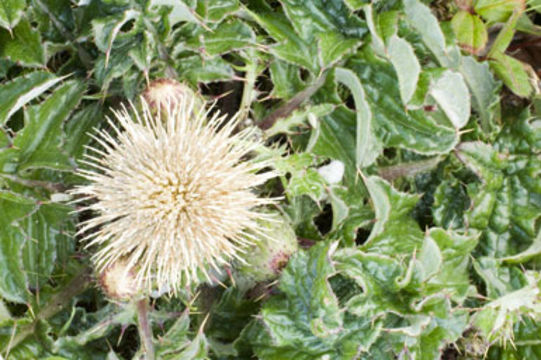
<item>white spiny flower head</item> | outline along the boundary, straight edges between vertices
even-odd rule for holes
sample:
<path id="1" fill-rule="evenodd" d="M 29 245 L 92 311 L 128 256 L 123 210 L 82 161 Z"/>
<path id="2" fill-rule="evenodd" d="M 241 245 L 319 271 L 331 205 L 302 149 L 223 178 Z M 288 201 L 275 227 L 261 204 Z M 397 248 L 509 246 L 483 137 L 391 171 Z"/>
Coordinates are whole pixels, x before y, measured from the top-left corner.
<path id="1" fill-rule="evenodd" d="M 211 116 L 202 109 L 194 108 L 194 100 L 187 97 L 173 107 L 166 106 L 165 114 L 154 114 L 143 99 L 141 112 L 133 107 L 114 112 L 117 122 L 108 120 L 115 136 L 101 129 L 93 137 L 100 147 L 91 147 L 83 163 L 91 168 L 78 170 L 79 174 L 88 180 L 89 184 L 76 188 L 72 193 L 81 196 L 78 200 L 96 199 L 93 203 L 79 211 L 91 210 L 98 215 L 83 223 L 78 233 L 91 233 L 85 239 L 87 246 L 98 246 L 93 260 L 99 272 L 122 258 L 133 272 L 139 289 L 175 292 L 182 286 L 212 280 L 209 272 L 212 268 L 218 271 L 233 259 L 242 261 L 245 250 L 257 240 L 254 234 L 260 232 L 256 219 L 267 216 L 257 209 L 263 205 L 273 203 L 275 199 L 259 198 L 252 189 L 276 175 L 271 171 L 264 171 L 271 163 L 250 161 L 246 156 L 261 145 L 254 137 L 255 128 L 247 128 L 237 133 L 232 133 L 238 123 L 237 117 L 227 121 L 216 112 Z"/>

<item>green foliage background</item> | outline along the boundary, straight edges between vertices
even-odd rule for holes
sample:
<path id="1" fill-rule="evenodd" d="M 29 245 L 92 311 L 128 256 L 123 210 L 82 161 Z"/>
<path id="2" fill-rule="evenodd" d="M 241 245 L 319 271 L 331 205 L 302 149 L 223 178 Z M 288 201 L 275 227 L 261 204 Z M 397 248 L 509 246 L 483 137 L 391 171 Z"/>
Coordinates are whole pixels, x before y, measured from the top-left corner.
<path id="1" fill-rule="evenodd" d="M 279 207 L 289 219 L 303 248 L 293 256 L 277 281 L 247 292 L 226 279 L 225 287 L 202 286 L 175 298 L 155 298 L 150 316 L 158 359 L 453 359 L 458 358 L 541 359 L 541 304 L 539 283 L 541 192 L 541 121 L 538 117 L 538 78 L 531 66 L 518 60 L 508 49 L 525 33 L 537 38 L 541 33 L 536 23 L 541 2 L 475 0 L 455 2 L 331 0 L 214 0 L 0 0 L 0 354 L 9 359 L 123 359 L 144 357 L 137 334 L 135 305 L 110 303 L 93 283 L 88 264 L 88 251 L 78 244 L 75 231 L 79 219 L 65 191 L 82 181 L 73 174 L 91 139 L 87 132 L 105 125 L 105 116 L 124 101 L 135 100 L 150 80 L 165 77 L 185 82 L 230 115 L 237 110 L 261 129 L 270 146 L 266 156 L 273 157 L 281 176 L 260 191 L 285 196 Z"/>

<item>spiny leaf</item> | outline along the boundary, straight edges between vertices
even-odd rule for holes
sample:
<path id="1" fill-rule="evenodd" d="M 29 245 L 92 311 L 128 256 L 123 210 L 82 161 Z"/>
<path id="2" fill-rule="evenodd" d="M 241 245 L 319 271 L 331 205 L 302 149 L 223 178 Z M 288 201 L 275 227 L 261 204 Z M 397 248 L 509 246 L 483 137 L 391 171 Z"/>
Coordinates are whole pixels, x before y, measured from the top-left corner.
<path id="1" fill-rule="evenodd" d="M 41 71 L 36 71 L 27 75 L 18 77 L 12 81 L 1 85 L 0 88 L 0 123 L 6 123 L 13 114 L 26 104 L 40 95 L 64 79 L 66 77 L 55 77 L 53 74 Z"/>
<path id="2" fill-rule="evenodd" d="M 0 255 L 2 267 L 0 265 L 0 295 L 6 300 L 19 303 L 24 303 L 27 299 L 29 295 L 27 288 L 27 279 L 24 270 L 21 256 L 24 240 L 21 236 L 17 236 L 18 230 L 12 226 L 12 222 L 30 214 L 36 206 L 35 201 L 7 192 L 0 192 L 0 207 L 1 213 L 5 215 L 0 218 Z"/>
<path id="3" fill-rule="evenodd" d="M 345 311 L 341 311 L 337 300 L 328 281 L 334 270 L 330 260 L 333 249 L 333 245 L 322 243 L 313 247 L 307 252 L 300 252 L 293 257 L 284 271 L 279 286 L 283 294 L 272 298 L 263 306 L 260 319 L 256 321 L 252 341 L 257 355 L 263 359 L 283 359 L 283 357 L 308 360 L 316 358 L 355 359 L 359 353 L 367 351 L 380 332 L 380 328 L 377 323 L 370 323 L 367 319 L 359 318 Z"/>
<path id="4" fill-rule="evenodd" d="M 541 213 L 541 205 L 538 200 L 541 193 L 541 182 L 538 177 L 541 172 L 541 163 L 538 158 L 535 140 L 535 125 L 529 124 L 527 120 L 528 114 L 524 112 L 516 125 L 509 125 L 515 131 L 506 130 L 501 142 L 495 143 L 499 148 L 480 142 L 467 142 L 460 145 L 457 156 L 482 179 L 483 183 L 481 187 L 472 185 L 468 192 L 472 194 L 472 205 L 467 214 L 470 226 L 484 232 L 483 249 L 485 254 L 498 257 L 505 257 L 512 256 L 524 250 L 533 243 L 538 230 L 536 222 Z M 515 144 L 523 140 L 530 141 L 530 148 L 526 150 L 518 150 Z"/>
<path id="5" fill-rule="evenodd" d="M 333 32 L 339 33 L 346 37 L 350 37 L 361 38 L 366 33 L 366 29 L 362 20 L 350 11 L 346 5 L 340 0 L 323 1 L 317 0 L 308 2 L 300 0 L 286 0 L 282 2 L 284 10 L 291 21 L 297 32 L 303 39 L 309 42 L 313 40 L 317 34 Z"/>
<path id="6" fill-rule="evenodd" d="M 405 110 L 400 97 L 399 85 L 391 64 L 382 61 L 365 51 L 363 55 L 350 60 L 349 67 L 357 73 L 362 83 L 375 120 L 375 131 L 385 146 L 407 148 L 419 153 L 428 154 L 446 153 L 453 149 L 458 141 L 458 134 L 448 121 L 441 121 L 442 114 L 441 110 L 430 111 L 430 109 L 417 109 Z"/>
<path id="7" fill-rule="evenodd" d="M 219 22 L 228 16 L 235 12 L 239 10 L 240 6 L 240 2 L 237 0 L 219 0 L 221 1 L 199 3 L 197 9 L 197 13 L 201 16 L 207 21 L 215 22 Z"/>
<path id="8" fill-rule="evenodd" d="M 26 4 L 25 0 L 3 0 L 0 4 L 0 26 L 10 31 L 15 27 L 22 17 Z"/>
<path id="9" fill-rule="evenodd" d="M 200 51 L 204 54 L 212 57 L 226 53 L 235 50 L 241 49 L 255 45 L 255 35 L 252 29 L 242 21 L 236 20 L 237 21 L 223 22 L 214 29 L 208 31 L 198 28 L 186 42 L 186 46 L 196 51 Z"/>
<path id="10" fill-rule="evenodd" d="M 53 168 L 61 170 L 73 169 L 73 165 L 67 155 L 61 151 L 60 146 L 62 138 L 62 129 L 63 123 L 78 104 L 82 97 L 84 88 L 82 83 L 75 81 L 69 81 L 62 86 L 42 104 L 33 106 L 27 109 L 26 114 L 26 125 L 22 131 L 18 134 L 14 141 L 15 146 L 20 149 L 20 157 L 18 170 L 21 171 L 28 168 L 43 167 Z"/>
<path id="11" fill-rule="evenodd" d="M 12 33 L 5 30 L 0 29 L 0 58 L 7 58 L 22 65 L 32 67 L 42 67 L 45 62 L 45 57 L 41 41 L 40 33 L 33 29 L 32 28 L 29 21 L 23 18 L 13 30 Z"/>
<path id="12" fill-rule="evenodd" d="M 126 10 L 121 17 L 115 15 L 108 17 L 95 20 L 92 22 L 93 32 L 95 39 L 95 44 L 100 50 L 106 54 L 105 61 L 105 66 L 108 66 L 110 54 L 113 46 L 113 43 L 119 34 L 123 25 L 132 20 L 138 19 L 141 14 L 135 10 Z"/>
<path id="13" fill-rule="evenodd" d="M 376 216 L 376 221 L 369 237 L 363 247 L 364 250 L 388 255 L 413 253 L 414 249 L 419 248 L 422 242 L 422 233 L 418 225 L 411 216 L 411 212 L 419 199 L 417 196 L 399 192 L 397 191 L 385 181 L 375 176 L 372 176 L 365 179 L 365 184 L 372 200 Z"/>

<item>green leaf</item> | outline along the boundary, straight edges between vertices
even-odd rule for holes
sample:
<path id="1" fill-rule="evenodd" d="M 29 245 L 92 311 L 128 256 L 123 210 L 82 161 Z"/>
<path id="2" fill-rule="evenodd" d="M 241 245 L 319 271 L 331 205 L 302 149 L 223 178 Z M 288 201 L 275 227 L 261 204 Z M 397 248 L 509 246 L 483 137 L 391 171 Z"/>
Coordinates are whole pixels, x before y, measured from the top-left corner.
<path id="1" fill-rule="evenodd" d="M 216 22 L 220 22 L 226 17 L 239 10 L 240 8 L 240 4 L 238 0 L 219 0 L 217 1 L 206 1 L 198 2 L 197 12 L 201 16 L 207 21 Z"/>
<path id="2" fill-rule="evenodd" d="M 17 221 L 16 227 L 19 231 L 13 234 L 12 242 L 16 236 L 21 238 L 18 242 L 24 243 L 22 250 L 22 256 L 25 272 L 27 273 L 28 285 L 35 289 L 38 289 L 49 281 L 49 278 L 56 266 L 60 267 L 66 264 L 68 259 L 62 255 L 69 255 L 73 250 L 67 252 L 63 249 L 74 249 L 74 239 L 67 234 L 74 232 L 73 225 L 65 222 L 73 208 L 58 204 L 46 204 L 40 206 L 29 216 L 21 220 Z"/>
<path id="3" fill-rule="evenodd" d="M 345 4 L 353 11 L 360 9 L 365 3 L 363 0 L 344 0 Z"/>
<path id="4" fill-rule="evenodd" d="M 136 323 L 136 310 L 134 304 L 127 304 L 126 306 L 120 307 L 108 303 L 101 307 L 94 313 L 86 315 L 84 320 L 85 326 L 73 335 L 60 337 L 52 343 L 53 352 L 58 353 L 69 353 L 77 351 L 83 354 L 88 353 L 89 350 L 82 347 L 94 341 L 111 335 L 115 328 L 128 326 Z"/>
<path id="5" fill-rule="evenodd" d="M 66 234 L 73 231 L 72 225 L 66 222 L 72 209 L 66 206 L 57 204 L 41 204 L 36 201 L 12 193 L 2 192 L 0 196 L 0 210 L 7 216 L 2 218 L 1 223 L 0 237 L 2 241 L 0 245 L 0 256 L 3 260 L 3 266 L 0 270 L 1 274 L 0 291 L 1 296 L 9 301 L 20 302 L 25 302 L 30 295 L 27 286 L 39 291 L 40 287 L 48 282 L 55 266 L 61 267 L 65 264 L 71 252 L 63 250 L 73 248 L 73 239 Z"/>
<path id="6" fill-rule="evenodd" d="M 502 28 L 498 34 L 491 47 L 487 55 L 488 58 L 491 58 L 494 54 L 499 53 L 504 53 L 513 39 L 518 20 L 519 20 L 521 13 L 520 11 L 515 11 L 509 18 Z"/>
<path id="7" fill-rule="evenodd" d="M 223 22 L 214 29 L 210 31 L 204 31 L 200 28 L 195 32 L 191 38 L 187 40 L 187 46 L 195 51 L 199 51 L 211 57 L 255 45 L 255 35 L 252 29 L 242 21 L 238 20 L 227 22 Z"/>
<path id="8" fill-rule="evenodd" d="M 150 0 L 148 3 L 147 8 L 152 10 L 158 7 L 168 7 L 171 9 L 168 15 L 168 19 L 171 26 L 172 26 L 180 22 L 186 22 L 201 23 L 196 16 L 195 11 L 188 6 L 184 1 L 168 0 Z"/>
<path id="9" fill-rule="evenodd" d="M 271 47 L 271 51 L 274 55 L 283 60 L 303 67 L 314 73 L 318 73 L 319 67 L 317 53 L 317 49 L 315 44 L 308 45 L 301 41 L 295 42 L 288 41 L 286 42 L 277 44 Z"/>
<path id="10" fill-rule="evenodd" d="M 329 33 L 324 33 L 319 36 L 319 44 L 321 63 L 324 67 L 328 67 L 336 63 L 345 59 L 347 53 L 351 53 L 360 43 L 360 39 L 346 38 L 335 32 L 327 32 Z"/>
<path id="11" fill-rule="evenodd" d="M 29 294 L 27 290 L 26 276 L 23 267 L 23 262 L 21 257 L 24 238 L 18 235 L 20 231 L 12 226 L 12 222 L 22 218 L 31 213 L 36 206 L 35 201 L 7 192 L 0 192 L 0 211 L 3 215 L 0 219 L 0 264 L 0 295 L 5 299 L 12 302 L 23 303 L 27 300 Z"/>
<path id="12" fill-rule="evenodd" d="M 363 6 L 363 10 L 365 14 L 366 18 L 367 26 L 371 35 L 371 43 L 372 47 L 376 54 L 380 56 L 384 56 L 386 47 L 385 42 L 381 34 L 378 32 L 377 23 L 378 14 L 373 12 L 372 4 L 368 4 Z"/>
<path id="13" fill-rule="evenodd" d="M 232 342 L 237 339 L 244 327 L 251 321 L 253 316 L 259 309 L 259 304 L 251 300 L 244 291 L 240 291 L 238 287 L 230 287 L 224 291 L 219 300 L 214 307 L 211 315 L 205 328 L 205 335 L 209 338 L 219 339 L 223 342 Z"/>
<path id="14" fill-rule="evenodd" d="M 418 31 L 421 36 L 423 41 L 430 50 L 433 53 L 440 65 L 447 67 L 456 68 L 459 62 L 460 53 L 456 47 L 451 47 L 447 48 L 444 36 L 437 19 L 432 13 L 429 7 L 425 5 L 419 0 L 404 0 L 404 9 L 409 23 Z"/>
<path id="15" fill-rule="evenodd" d="M 264 305 L 261 312 L 261 319 L 257 321 L 251 341 L 258 357 L 264 359 L 276 359 L 291 358 L 308 360 L 316 358 L 355 359 L 359 353 L 367 351 L 380 332 L 380 328 L 377 323 L 372 324 L 367 319 L 359 318 L 339 308 L 339 304 L 328 281 L 334 270 L 330 260 L 333 250 L 326 242 L 314 246 L 307 252 L 299 252 L 291 258 L 288 265 L 283 271 L 279 287 L 282 294 L 271 298 Z"/>
<path id="16" fill-rule="evenodd" d="M 530 80 L 524 64 L 518 60 L 512 57 L 502 53 L 494 53 L 490 64 L 492 69 L 509 89 L 518 96 L 527 97 L 532 93 L 532 85 L 530 84 Z"/>
<path id="17" fill-rule="evenodd" d="M 63 123 L 79 103 L 82 97 L 84 89 L 83 84 L 77 81 L 69 81 L 56 90 L 54 94 L 41 104 L 29 107 L 25 113 L 25 120 L 26 124 L 22 131 L 18 134 L 14 141 L 14 145 L 20 149 L 20 157 L 18 169 L 20 171 L 30 168 L 43 167 L 51 168 L 61 170 L 71 170 L 74 165 L 70 160 L 68 156 L 60 147 L 62 143 L 62 131 Z"/>
<path id="18" fill-rule="evenodd" d="M 106 93 L 112 81 L 117 78 L 124 77 L 133 65 L 134 61 L 130 55 L 130 50 L 123 48 L 111 53 L 110 57 L 104 54 L 97 59 L 94 66 L 94 76 L 98 84 L 101 88 L 104 94 Z"/>
<path id="19" fill-rule="evenodd" d="M 513 338 L 508 342 L 512 342 L 511 345 L 507 343 L 500 344 L 496 344 L 490 348 L 487 355 L 487 359 L 491 360 L 508 359 L 533 359 L 541 357 L 541 343 L 539 339 L 541 338 L 541 330 L 538 320 L 523 316 L 519 322 L 515 323 L 513 329 L 514 331 Z"/>
<path id="20" fill-rule="evenodd" d="M 165 357 L 172 355 L 181 351 L 186 345 L 189 341 L 188 337 L 190 322 L 190 318 L 188 312 L 183 312 L 178 318 L 171 326 L 163 338 L 161 338 L 158 344 L 157 352 L 160 356 Z"/>
<path id="21" fill-rule="evenodd" d="M 13 114 L 29 102 L 39 96 L 65 78 L 66 77 L 55 77 L 53 74 L 41 71 L 37 71 L 26 75 L 17 77 L 11 82 L 5 83 L 0 86 L 0 123 L 5 124 Z"/>
<path id="22" fill-rule="evenodd" d="M 456 340 L 467 326 L 467 312 L 451 307 L 450 297 L 460 305 L 470 290 L 469 275 L 468 270 L 470 254 L 477 242 L 473 236 L 463 236 L 440 229 L 431 229 L 425 236 L 417 257 L 411 257 L 406 253 L 395 251 L 387 256 L 370 250 L 347 248 L 337 251 L 334 257 L 336 269 L 342 274 L 352 279 L 362 288 L 362 292 L 350 298 L 347 303 L 347 308 L 359 316 L 382 320 L 385 331 L 381 333 L 380 338 L 386 345 L 388 353 L 393 353 L 397 356 L 403 355 L 404 347 L 407 347 L 408 354 L 414 354 L 418 358 L 434 359 L 439 357 L 441 351 L 447 344 Z M 400 242 L 408 231 L 408 227 L 402 227 L 402 234 L 394 234 L 394 241 Z"/>
<path id="23" fill-rule="evenodd" d="M 463 56 L 459 70 L 463 76 L 470 90 L 472 97 L 472 105 L 474 110 L 480 115 L 482 129 L 487 132 L 496 130 L 496 126 L 494 123 L 495 118 L 499 118 L 496 114 L 496 106 L 500 100 L 498 93 L 500 85 L 494 78 L 490 70 L 487 62 L 479 63 L 473 57 Z"/>
<path id="24" fill-rule="evenodd" d="M 273 88 L 271 94 L 274 97 L 288 99 L 292 97 L 302 90 L 306 86 L 300 77 L 300 68 L 297 66 L 278 59 L 277 59 L 271 63 L 269 68 L 272 82 L 273 82 Z M 276 125 L 282 121 L 274 123 Z"/>
<path id="25" fill-rule="evenodd" d="M 28 292 L 27 288 L 39 290 L 49 282 L 49 278 L 55 269 L 62 269 L 67 263 L 74 249 L 74 241 L 70 235 L 74 230 L 69 214 L 73 209 L 67 206 L 50 202 L 39 201 L 4 191 L 0 193 L 0 211 L 6 215 L 2 220 L 0 235 L 0 255 L 4 265 L 1 269 L 0 295 L 9 301 L 20 302 L 26 302 L 32 295 Z"/>
<path id="26" fill-rule="evenodd" d="M 208 341 L 203 332 L 204 331 L 199 331 L 196 336 L 182 352 L 177 355 L 170 357 L 164 357 L 165 360 L 204 360 L 209 359 L 208 354 Z"/>
<path id="27" fill-rule="evenodd" d="M 286 192 L 289 196 L 294 197 L 303 195 L 307 195 L 317 202 L 323 199 L 326 192 L 325 187 L 327 184 L 323 177 L 319 174 L 315 168 L 311 167 L 314 163 L 314 157 L 308 152 L 293 154 L 284 159 L 278 160 L 275 165 L 277 170 L 284 176 L 287 174 L 289 175 L 289 180 L 286 188 Z"/>
<path id="28" fill-rule="evenodd" d="M 321 212 L 321 208 L 312 200 L 308 197 L 304 196 L 289 199 L 288 204 L 284 204 L 284 211 L 289 217 L 298 237 L 302 237 L 313 240 L 318 240 L 322 238 L 320 233 L 314 222 L 314 218 Z"/>
<path id="29" fill-rule="evenodd" d="M 314 154 L 341 161 L 345 166 L 345 175 L 346 183 L 352 185 L 356 183 L 355 181 L 357 168 L 356 163 L 356 139 L 354 134 L 356 133 L 356 121 L 355 114 L 344 106 L 340 106 L 334 110 L 331 114 L 325 116 L 316 123 L 311 135 L 310 141 L 307 150 L 313 152 Z"/>
<path id="30" fill-rule="evenodd" d="M 15 27 L 22 17 L 26 4 L 26 0 L 3 0 L 0 4 L 0 26 L 10 31 Z"/>
<path id="31" fill-rule="evenodd" d="M 386 47 L 391 37 L 396 35 L 398 28 L 397 23 L 398 15 L 398 11 L 387 11 L 379 13 L 373 11 L 372 5 L 365 5 L 363 9 L 366 15 L 367 25 L 371 34 L 372 42 L 372 46 L 376 54 L 383 57 L 387 57 Z"/>
<path id="32" fill-rule="evenodd" d="M 122 13 L 122 16 L 115 15 L 104 18 L 97 19 L 92 22 L 92 26 L 96 47 L 106 54 L 105 61 L 105 66 L 107 66 L 109 62 L 109 57 L 115 40 L 121 32 L 121 28 L 127 23 L 132 20 L 138 19 L 141 15 L 141 13 L 135 10 L 127 10 Z"/>
<path id="33" fill-rule="evenodd" d="M 389 58 L 398 76 L 399 88 L 402 101 L 405 106 L 409 103 L 416 89 L 421 69 L 417 58 L 411 45 L 406 41 L 395 35 L 389 39 L 389 44 L 387 49 Z"/>
<path id="34" fill-rule="evenodd" d="M 357 167 L 365 167 L 371 165 L 377 158 L 380 154 L 382 150 L 381 144 L 374 133 L 374 122 L 371 110 L 366 100 L 363 88 L 356 74 L 351 70 L 343 68 L 335 68 L 335 74 L 336 80 L 349 88 L 352 94 L 356 108 L 356 132 L 355 161 Z"/>
<path id="35" fill-rule="evenodd" d="M 491 23 L 498 22 L 503 22 L 507 21 L 514 11 L 521 11 L 524 7 L 524 0 L 476 0 L 474 3 L 474 8 L 475 12 L 483 17 L 487 21 Z"/>
<path id="36" fill-rule="evenodd" d="M 482 334 L 489 342 L 498 341 L 502 344 L 513 339 L 513 325 L 521 320 L 522 316 L 526 317 L 537 318 L 541 315 L 541 302 L 539 298 L 539 294 L 540 290 L 536 279 L 530 279 L 530 284 L 520 289 L 505 295 L 484 305 L 482 309 L 474 315 L 472 322 L 480 330 Z"/>
<path id="37" fill-rule="evenodd" d="M 456 129 L 460 129 L 466 125 L 470 116 L 470 95 L 467 87 L 461 74 L 448 70 L 447 70 L 438 78 L 432 86 L 429 93 L 434 98 L 436 102 L 441 108 Z"/>
<path id="38" fill-rule="evenodd" d="M 340 34 L 347 38 L 362 38 L 367 30 L 363 21 L 349 10 L 342 0 L 329 0 L 331 1 L 316 0 L 307 2 L 300 0 L 284 0 L 282 3 L 284 10 L 294 27 L 297 33 L 306 41 L 310 42 L 314 40 L 318 34 L 333 32 Z"/>
<path id="39" fill-rule="evenodd" d="M 348 187 L 335 185 L 330 188 L 328 196 L 331 204 L 333 214 L 332 219 L 332 225 L 330 239 L 338 239 L 348 246 L 353 246 L 355 243 L 358 229 L 362 227 L 369 227 L 373 219 L 373 213 L 364 202 L 364 197 L 360 196 L 358 187 Z"/>
<path id="40" fill-rule="evenodd" d="M 89 142 L 92 129 L 98 126 L 100 122 L 104 118 L 101 106 L 96 103 L 87 106 L 78 111 L 71 116 L 63 128 L 65 135 L 62 142 L 62 149 L 65 153 L 70 155 L 73 159 L 79 159 L 85 151 L 85 145 Z"/>
<path id="41" fill-rule="evenodd" d="M 456 180 L 452 181 L 447 180 L 442 182 L 437 188 L 434 194 L 433 215 L 435 223 L 439 226 L 450 229 L 463 229 L 465 224 L 464 215 L 470 204 L 470 201 L 465 188 L 461 183 Z"/>
<path id="42" fill-rule="evenodd" d="M 269 8 L 265 7 L 257 12 L 253 11 L 249 11 L 249 13 L 259 25 L 265 29 L 277 42 L 277 44 L 272 45 L 270 49 L 272 53 L 282 60 L 304 67 L 317 74 L 319 68 L 318 59 L 317 46 L 316 42 L 307 42 L 300 37 L 295 31 L 285 15 L 276 12 L 272 12 Z"/>
<path id="43" fill-rule="evenodd" d="M 208 342 L 201 328 L 191 341 L 188 336 L 190 322 L 188 312 L 184 312 L 171 327 L 165 335 L 160 341 L 157 353 L 159 354 L 159 359 L 170 360 L 199 360 L 208 359 Z"/>
<path id="44" fill-rule="evenodd" d="M 419 248 L 422 243 L 422 231 L 411 215 L 413 209 L 419 199 L 417 196 L 399 192 L 394 189 L 384 180 L 375 176 L 370 176 L 364 181 L 370 195 L 375 211 L 376 220 L 369 237 L 362 247 L 363 250 L 389 255 L 413 253 L 414 249 Z"/>
<path id="45" fill-rule="evenodd" d="M 484 232 L 483 245 L 483 250 L 485 254 L 498 257 L 508 257 L 525 250 L 534 242 L 538 229 L 536 222 L 541 215 L 541 204 L 539 200 L 541 192 L 541 183 L 538 177 L 541 172 L 541 162 L 535 153 L 536 147 L 531 148 L 527 154 L 513 153 L 508 144 L 525 139 L 532 139 L 534 128 L 528 124 L 525 113 L 518 121 L 522 122 L 514 136 L 506 136 L 502 142 L 503 147 L 498 150 L 493 146 L 479 142 L 467 142 L 460 145 L 457 155 L 461 160 L 481 178 L 483 182 L 482 186 L 471 185 L 468 192 L 472 194 L 472 205 L 467 215 L 470 226 Z"/>
<path id="46" fill-rule="evenodd" d="M 496 299 L 506 294 L 510 293 L 523 287 L 528 283 L 522 270 L 516 267 L 502 266 L 502 263 L 492 257 L 479 257 L 473 261 L 474 269 L 484 282 L 486 287 L 486 296 L 490 299 Z"/>
<path id="47" fill-rule="evenodd" d="M 152 65 L 152 61 L 155 55 L 154 52 L 154 46 L 155 40 L 154 35 L 148 31 L 144 31 L 143 35 L 143 39 L 139 45 L 129 50 L 129 55 L 130 57 L 138 68 L 140 70 L 146 74 L 149 72 Z"/>
<path id="48" fill-rule="evenodd" d="M 461 10 L 456 13 L 451 21 L 452 26 L 458 42 L 463 49 L 473 54 L 477 54 L 485 48 L 488 40 L 488 33 L 485 25 L 481 19 L 476 15 L 464 10 Z"/>
<path id="49" fill-rule="evenodd" d="M 294 129 L 306 125 L 307 122 L 325 116 L 332 112 L 334 108 L 334 104 L 327 104 L 325 103 L 312 106 L 308 106 L 307 108 L 295 111 L 290 115 L 288 117 L 275 122 L 272 127 L 265 131 L 265 137 L 271 137 L 280 133 L 290 134 L 294 133 Z"/>
<path id="50" fill-rule="evenodd" d="M 535 239 L 531 245 L 525 250 L 519 253 L 512 256 L 501 258 L 500 260 L 513 264 L 526 262 L 535 257 L 541 255 L 541 231 Z"/>
<path id="51" fill-rule="evenodd" d="M 259 11 L 259 14 L 253 13 L 255 18 L 279 43 L 273 47 L 273 52 L 279 57 L 285 60 L 305 67 L 316 73 L 319 67 L 327 67 L 338 61 L 343 59 L 345 54 L 355 48 L 366 31 L 364 23 L 359 17 L 351 13 L 349 9 L 343 4 L 342 0 L 307 2 L 289 0 L 282 3 L 287 17 L 272 13 L 267 6 L 265 11 Z"/>
<path id="52" fill-rule="evenodd" d="M 6 30 L 0 29 L 0 58 L 7 58 L 24 66 L 35 67 L 42 67 L 45 63 L 45 59 L 40 33 L 32 28 L 29 21 L 23 18 L 14 29 L 12 33 Z"/>
<path id="53" fill-rule="evenodd" d="M 458 142 L 458 135 L 456 130 L 450 123 L 441 110 L 431 111 L 427 109 L 413 109 L 406 111 L 401 101 L 398 81 L 391 65 L 377 59 L 365 51 L 362 58 L 358 57 L 351 60 L 347 66 L 357 73 L 365 91 L 367 100 L 371 107 L 372 113 L 375 119 L 375 130 L 377 135 L 386 146 L 410 149 L 416 152 L 429 155 L 430 154 L 446 153 L 452 150 Z"/>
<path id="54" fill-rule="evenodd" d="M 477 247 L 479 234 L 472 232 L 466 236 L 458 233 L 437 228 L 431 228 L 425 236 L 425 240 L 419 254 L 419 261 L 423 267 L 424 277 L 424 290 L 425 294 L 437 292 L 444 292 L 458 303 L 462 303 L 469 294 L 470 288 L 469 262 L 471 252 Z M 441 261 L 431 272 L 427 272 L 427 268 L 426 263 L 432 263 L 438 256 L 441 257 Z M 430 243 L 434 244 L 435 248 L 433 252 L 425 250 Z"/>
<path id="55" fill-rule="evenodd" d="M 181 59 L 177 65 L 178 72 L 182 74 L 183 77 L 193 84 L 197 84 L 199 82 L 205 82 L 203 83 L 229 80 L 233 77 L 234 72 L 230 64 L 221 58 L 218 57 L 211 59 L 204 60 L 198 55 Z"/>

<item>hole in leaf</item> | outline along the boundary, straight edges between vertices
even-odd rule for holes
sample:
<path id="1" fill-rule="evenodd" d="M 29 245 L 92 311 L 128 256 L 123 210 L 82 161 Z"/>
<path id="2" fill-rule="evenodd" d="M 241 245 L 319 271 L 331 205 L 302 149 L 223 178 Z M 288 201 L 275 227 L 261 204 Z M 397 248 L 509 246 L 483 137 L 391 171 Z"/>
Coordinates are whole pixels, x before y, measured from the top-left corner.
<path id="1" fill-rule="evenodd" d="M 120 29 L 121 32 L 127 32 L 131 31 L 134 27 L 135 23 L 135 19 L 132 19 L 123 24 L 123 25 Z"/>
<path id="2" fill-rule="evenodd" d="M 340 307 L 345 307 L 348 301 L 354 296 L 361 293 L 362 289 L 351 279 L 338 274 L 329 278 L 329 282 L 333 291 L 339 300 Z"/>
<path id="3" fill-rule="evenodd" d="M 361 245 L 365 243 L 369 236 L 371 232 L 372 231 L 363 228 L 359 228 L 356 233 L 355 243 L 358 245 Z"/>
<path id="4" fill-rule="evenodd" d="M 332 208 L 330 204 L 326 204 L 323 210 L 318 216 L 314 218 L 314 222 L 318 230 L 323 236 L 329 232 L 331 230 L 333 217 L 332 214 Z"/>

